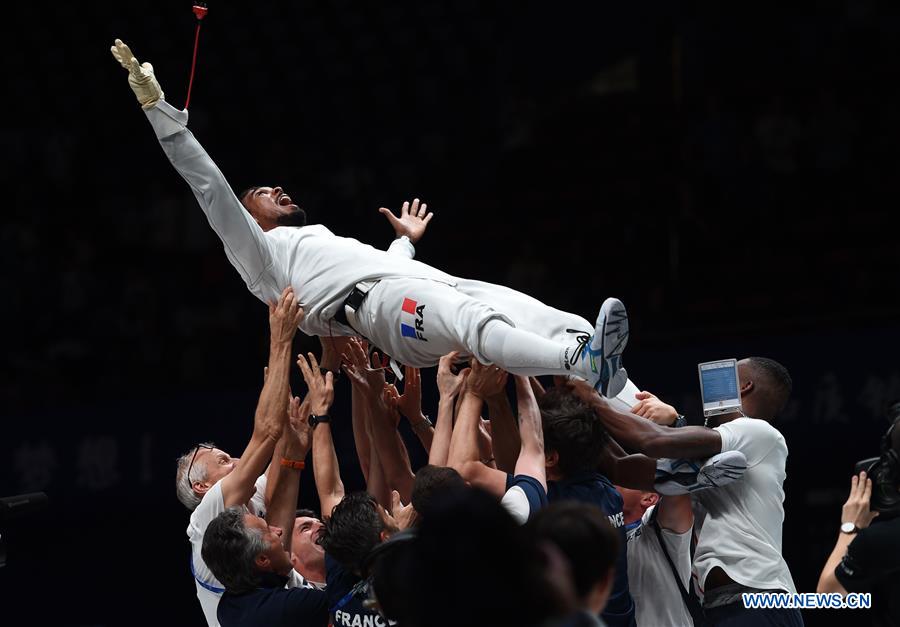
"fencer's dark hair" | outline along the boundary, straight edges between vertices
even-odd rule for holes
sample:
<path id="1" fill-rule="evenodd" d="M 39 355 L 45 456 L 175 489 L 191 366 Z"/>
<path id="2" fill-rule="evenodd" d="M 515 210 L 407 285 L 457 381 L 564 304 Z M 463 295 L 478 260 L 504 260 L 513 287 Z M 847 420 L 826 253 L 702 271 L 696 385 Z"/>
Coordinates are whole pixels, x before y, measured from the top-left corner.
<path id="1" fill-rule="evenodd" d="M 259 574 L 254 559 L 268 547 L 258 530 L 247 528 L 244 522 L 245 511 L 240 507 L 229 507 L 209 523 L 204 534 L 201 550 L 203 560 L 215 576 L 225 587 L 230 592 L 238 594 L 255 589 L 259 584 Z"/>
<path id="2" fill-rule="evenodd" d="M 384 529 L 384 524 L 377 510 L 378 505 L 373 496 L 364 492 L 357 492 L 346 495 L 334 508 L 330 516 L 325 520 L 317 541 L 330 555 L 351 572 L 360 573 L 363 562 L 372 549 L 381 542 L 381 533 Z"/>
<path id="3" fill-rule="evenodd" d="M 596 505 L 572 501 L 565 501 L 552 504 L 538 511 L 529 521 L 526 527 L 536 542 L 550 542 L 558 548 L 568 560 L 573 576 L 576 594 L 579 599 L 584 599 L 596 584 L 610 575 L 618 557 L 620 541 L 619 535 L 612 527 L 603 512 Z"/>
<path id="4" fill-rule="evenodd" d="M 455 469 L 447 467 L 431 465 L 422 466 L 416 473 L 411 496 L 411 502 L 416 512 L 422 517 L 427 516 L 427 512 L 434 507 L 434 502 L 447 494 L 449 490 L 466 489 L 466 482 Z"/>
<path id="5" fill-rule="evenodd" d="M 556 387 L 548 390 L 538 402 L 542 419 L 545 448 L 547 452 L 554 451 L 558 452 L 558 467 L 565 477 L 578 473 L 595 469 L 602 453 L 607 446 L 609 437 L 601 422 L 592 409 L 566 388 Z"/>
<path id="6" fill-rule="evenodd" d="M 238 195 L 238 199 L 243 203 L 246 197 L 254 192 L 260 188 L 260 186 L 252 186 L 245 189 Z"/>
<path id="7" fill-rule="evenodd" d="M 772 421 L 785 407 L 792 391 L 792 379 L 787 369 L 781 364 L 773 359 L 762 357 L 749 357 L 747 359 L 754 371 L 764 377 L 765 399 L 761 407 L 757 409 L 757 413 L 761 412 L 766 415 L 753 416 L 753 417 Z"/>

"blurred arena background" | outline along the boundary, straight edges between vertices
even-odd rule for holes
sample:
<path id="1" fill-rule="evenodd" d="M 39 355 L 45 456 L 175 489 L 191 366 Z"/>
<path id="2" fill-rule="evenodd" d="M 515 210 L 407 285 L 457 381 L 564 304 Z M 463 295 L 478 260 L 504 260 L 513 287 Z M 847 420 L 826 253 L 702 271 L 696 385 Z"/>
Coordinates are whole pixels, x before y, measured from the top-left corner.
<path id="1" fill-rule="evenodd" d="M 627 304 L 633 328 L 625 365 L 639 384 L 688 411 L 699 409 L 696 362 L 720 357 L 770 355 L 790 368 L 796 386 L 792 404 L 780 427 L 789 444 L 784 553 L 800 591 L 811 591 L 831 548 L 854 460 L 877 454 L 886 402 L 900 397 L 900 301 L 896 221 L 900 159 L 900 6 L 883 0 L 841 0 L 791 7 L 779 3 L 454 1 L 212 3 L 203 30 L 190 116 L 193 131 L 235 186 L 281 184 L 314 221 L 382 248 L 393 235 L 378 210 L 418 195 L 437 213 L 417 257 L 452 273 L 508 285 L 591 319 L 602 298 L 615 294 Z M 195 24 L 188 1 L 18 5 L 4 24 L 3 207 L 0 288 L 6 320 L 0 386 L 0 496 L 46 490 L 52 507 L 38 519 L 0 525 L 10 563 L 0 570 L 0 598 L 10 625 L 200 624 L 184 533 L 188 515 L 174 497 L 174 459 L 198 440 L 212 439 L 233 450 L 246 441 L 266 357 L 266 311 L 241 284 L 183 181 L 172 172 L 108 48 L 116 36 L 127 40 L 140 60 L 152 62 L 169 101 L 184 103 Z M 865 625 L 864 612 L 804 612 L 808 626 L 849 619 Z M 334 426 L 340 446 L 352 449 L 349 423 Z M 316 502 L 309 476 L 300 491 L 304 502 Z M 344 471 L 350 485 L 360 474 L 352 465 Z M 436 404 L 436 392 L 426 386 L 426 406 Z"/>

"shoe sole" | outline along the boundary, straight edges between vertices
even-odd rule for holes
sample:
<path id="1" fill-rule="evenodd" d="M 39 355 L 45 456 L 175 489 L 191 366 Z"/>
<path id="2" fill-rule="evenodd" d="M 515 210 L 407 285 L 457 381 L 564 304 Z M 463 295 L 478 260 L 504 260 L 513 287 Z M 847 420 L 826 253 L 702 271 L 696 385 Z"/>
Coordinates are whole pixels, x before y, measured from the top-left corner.
<path id="1" fill-rule="evenodd" d="M 698 471 L 697 484 L 691 491 L 709 488 L 720 487 L 741 478 L 747 468 L 746 457 L 738 451 L 726 451 L 711 457 Z"/>
<path id="2" fill-rule="evenodd" d="M 627 344 L 629 333 L 629 325 L 627 313 L 624 304 L 616 298 L 607 298 L 601 307 L 598 319 L 604 320 L 600 330 L 602 358 L 599 382 L 601 394 L 608 398 L 616 397 L 624 388 L 627 381 L 627 373 L 621 365 L 622 361 L 621 356 Z"/>

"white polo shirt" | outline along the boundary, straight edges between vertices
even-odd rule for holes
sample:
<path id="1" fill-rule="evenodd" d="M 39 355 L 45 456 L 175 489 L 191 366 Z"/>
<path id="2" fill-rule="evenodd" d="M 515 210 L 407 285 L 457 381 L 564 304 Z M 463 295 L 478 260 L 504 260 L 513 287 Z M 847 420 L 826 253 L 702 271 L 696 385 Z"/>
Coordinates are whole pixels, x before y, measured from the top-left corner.
<path id="1" fill-rule="evenodd" d="M 742 479 L 726 486 L 695 493 L 694 498 L 707 512 L 700 531 L 693 568 L 703 589 L 708 573 L 716 566 L 721 567 L 732 580 L 747 587 L 762 589 L 777 589 L 795 593 L 796 589 L 790 571 L 782 555 L 782 535 L 785 468 L 788 451 L 785 440 L 779 431 L 765 421 L 742 416 L 716 428 L 722 439 L 722 451 L 737 450 L 746 455 L 748 467 Z"/>
<path id="2" fill-rule="evenodd" d="M 638 627 L 666 626 L 671 627 L 693 627 L 693 621 L 685 605 L 669 563 L 666 559 L 650 520 L 656 505 L 645 511 L 639 524 L 627 530 L 628 579 L 630 591 L 635 603 L 635 616 Z M 685 589 L 689 589 L 691 572 L 690 544 L 692 529 L 680 534 L 661 528 L 662 539 Z"/>
<path id="3" fill-rule="evenodd" d="M 210 522 L 226 509 L 221 488 L 221 480 L 206 492 L 197 508 L 192 512 L 187 532 L 191 545 L 191 566 L 196 585 L 198 597 L 209 627 L 219 627 L 217 616 L 217 609 L 224 587 L 215 577 L 204 562 L 201 553 L 203 538 L 206 529 Z M 256 492 L 250 500 L 249 511 L 261 517 L 265 517 L 265 493 L 267 484 L 265 474 L 256 480 Z"/>

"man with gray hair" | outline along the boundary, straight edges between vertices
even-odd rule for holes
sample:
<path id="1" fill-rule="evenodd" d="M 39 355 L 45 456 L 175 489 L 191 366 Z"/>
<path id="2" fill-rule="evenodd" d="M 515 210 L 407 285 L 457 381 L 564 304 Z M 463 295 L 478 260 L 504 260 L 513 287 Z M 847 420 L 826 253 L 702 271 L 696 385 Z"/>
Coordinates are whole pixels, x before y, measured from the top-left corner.
<path id="1" fill-rule="evenodd" d="M 226 588 L 216 611 L 222 627 L 240 626 L 244 627 L 290 625 L 326 626 L 328 622 L 328 609 L 325 591 L 305 588 L 285 588 L 292 570 L 290 555 L 283 544 L 284 538 L 291 535 L 280 528 L 269 525 L 261 518 L 250 513 L 241 507 L 230 507 L 221 513 L 208 525 L 202 544 L 202 556 L 209 567 Z"/>
<path id="2" fill-rule="evenodd" d="M 283 291 L 278 303 L 269 305 L 270 349 L 268 372 L 255 414 L 253 432 L 241 458 L 234 458 L 210 444 L 200 444 L 180 459 L 176 476 L 178 499 L 192 511 L 187 533 L 192 546 L 191 567 L 196 583 L 197 595 L 209 626 L 217 627 L 216 608 L 225 589 L 207 565 L 201 553 L 203 538 L 209 524 L 218 514 L 230 507 L 247 507 L 256 514 L 264 514 L 266 483 L 265 476 L 261 476 L 271 460 L 288 421 L 289 376 L 293 339 L 303 314 L 290 287 Z"/>

